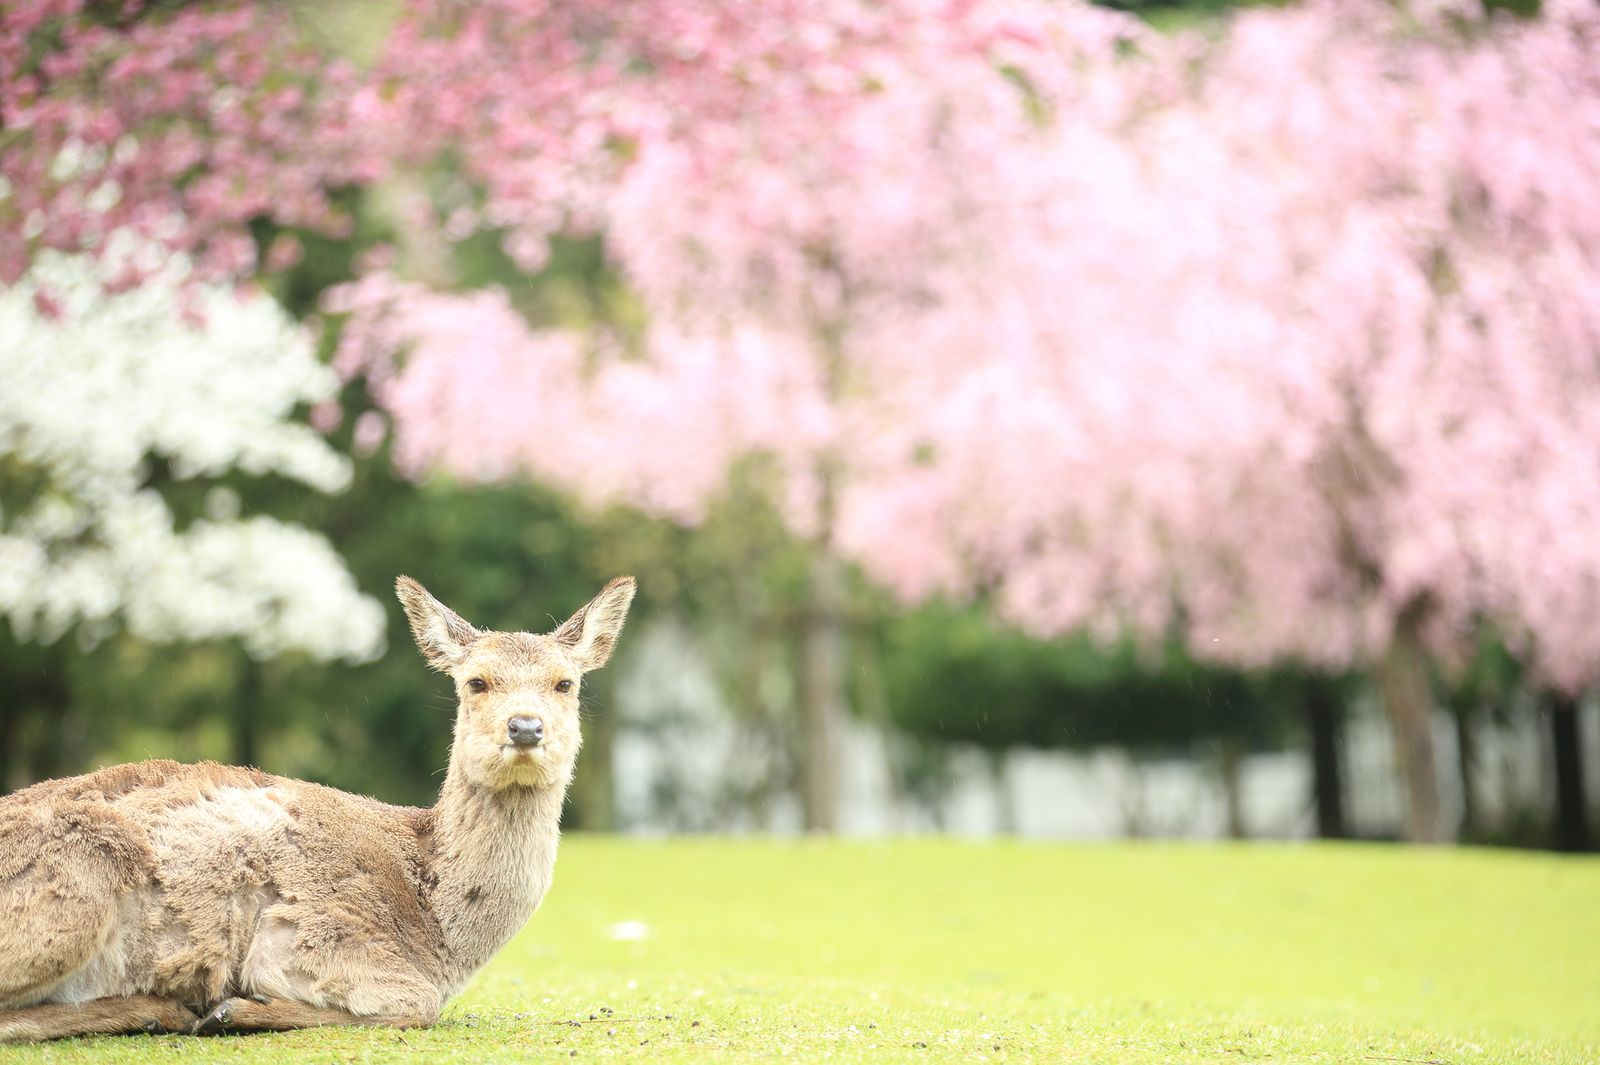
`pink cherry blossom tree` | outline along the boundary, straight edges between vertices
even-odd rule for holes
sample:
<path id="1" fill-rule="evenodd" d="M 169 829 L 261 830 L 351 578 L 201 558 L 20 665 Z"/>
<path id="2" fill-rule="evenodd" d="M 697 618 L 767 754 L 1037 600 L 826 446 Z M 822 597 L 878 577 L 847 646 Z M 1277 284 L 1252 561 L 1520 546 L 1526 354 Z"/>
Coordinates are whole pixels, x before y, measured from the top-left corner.
<path id="1" fill-rule="evenodd" d="M 304 45 L 283 6 L 242 1 L 171 9 L 134 0 L 104 5 L 79 0 L 19 0 L 0 9 L 0 283 L 15 284 L 41 250 L 103 255 L 115 231 L 186 254 L 197 282 L 233 279 L 251 273 L 260 264 L 248 223 L 261 218 L 279 225 L 337 232 L 346 222 L 328 195 L 336 187 L 370 180 L 380 170 L 381 152 L 365 132 L 357 71 Z M 266 252 L 275 265 L 285 265 L 299 250 L 287 235 Z M 113 290 L 139 283 L 142 276 L 126 271 L 107 280 Z M 41 289 L 40 300 L 48 311 L 54 297 Z"/>
<path id="2" fill-rule="evenodd" d="M 1171 42 L 1105 166 L 1077 171 L 1060 254 L 1046 261 L 1040 280 L 1071 296 L 1037 303 L 1029 328 L 1058 338 L 1027 389 L 996 390 L 977 416 L 941 418 L 928 496 L 888 509 L 880 526 L 945 545 L 946 561 L 932 568 L 887 538 L 868 539 L 862 558 L 909 590 L 996 574 L 1004 610 L 1041 633 L 1095 624 L 1182 632 L 1196 651 L 1250 668 L 1278 659 L 1373 671 L 1394 727 L 1408 799 L 1407 837 L 1431 842 L 1447 837 L 1430 726 L 1429 670 L 1460 660 L 1479 622 L 1495 623 L 1543 682 L 1570 694 L 1600 677 L 1600 649 L 1584 622 L 1600 609 L 1600 547 L 1589 533 L 1600 509 L 1600 222 L 1587 191 L 1600 171 L 1600 15 L 1591 5 L 1548 4 L 1538 20 L 1483 19 L 1468 10 L 1315 3 L 1239 16 L 1219 43 Z"/>
<path id="3" fill-rule="evenodd" d="M 1139 31 L 1131 20 L 1079 5 L 841 1 L 822 4 L 638 3 L 557 10 L 538 3 L 415 4 L 385 65 L 400 126 L 435 130 L 454 155 L 484 190 L 477 220 L 506 230 L 512 255 L 536 267 L 546 238 L 561 225 L 596 227 L 650 317 L 644 353 L 614 341 L 530 329 L 502 294 L 430 295 L 378 275 L 342 295 L 334 308 L 354 312 L 343 333 L 345 368 L 369 367 L 396 422 L 402 462 L 490 478 L 532 473 L 598 499 L 626 499 L 683 521 L 696 522 L 741 455 L 768 454 L 780 472 L 777 501 L 811 549 L 809 597 L 802 624 L 803 804 L 809 828 L 837 826 L 836 737 L 845 694 L 844 568 L 859 501 L 893 490 L 902 466 L 915 460 L 922 406 L 964 371 L 1004 278 L 1028 264 L 1008 244 L 1043 203 L 1031 161 L 1044 151 L 1049 113 L 1103 111 L 1080 72 L 1108 63 Z M 387 361 L 400 349 L 409 351 L 398 372 Z"/>
<path id="4" fill-rule="evenodd" d="M 435 294 L 378 274 L 342 294 L 344 367 L 366 367 L 395 420 L 402 462 L 484 479 L 533 474 L 597 499 L 623 498 L 692 523 L 738 456 L 762 451 L 782 470 L 779 503 L 813 552 L 806 639 L 807 821 L 828 828 L 835 789 L 827 768 L 842 686 L 841 567 L 849 560 L 906 595 L 990 593 L 1008 616 L 1043 634 L 1080 628 L 1182 635 L 1198 653 L 1248 668 L 1279 660 L 1374 671 L 1397 738 L 1413 840 L 1446 836 L 1431 734 L 1428 671 L 1460 656 L 1475 625 L 1494 622 L 1547 683 L 1569 692 L 1595 680 L 1600 653 L 1583 631 L 1600 595 L 1600 558 L 1585 532 L 1600 509 L 1597 224 L 1587 191 L 1599 169 L 1594 9 L 1551 2 L 1538 20 L 1484 19 L 1473 6 L 1318 2 L 1238 16 L 1220 38 L 1153 39 L 1117 17 L 1068 4 L 835 3 L 800 7 L 693 3 L 563 6 L 508 0 L 491 5 L 414 4 L 382 69 L 388 121 L 411 131 L 417 159 L 448 148 L 482 193 L 449 221 L 500 228 L 518 261 L 537 267 L 550 234 L 566 226 L 597 228 L 650 317 L 641 351 L 614 337 L 530 328 L 503 293 Z"/>

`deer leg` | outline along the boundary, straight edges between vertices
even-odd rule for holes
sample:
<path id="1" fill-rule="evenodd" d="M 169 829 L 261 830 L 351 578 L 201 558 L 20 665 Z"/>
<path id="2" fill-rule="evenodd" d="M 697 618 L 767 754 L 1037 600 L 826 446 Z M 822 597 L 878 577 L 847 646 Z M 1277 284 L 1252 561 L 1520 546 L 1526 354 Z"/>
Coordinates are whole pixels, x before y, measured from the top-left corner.
<path id="1" fill-rule="evenodd" d="M 152 996 L 102 997 L 82 1003 L 50 1004 L 0 1011 L 0 1043 L 36 1041 L 95 1034 L 188 1032 L 197 1018 L 190 1009 L 175 1000 Z"/>
<path id="2" fill-rule="evenodd" d="M 279 1031 L 313 1027 L 349 1025 L 353 1026 L 422 1027 L 431 1025 L 435 1018 L 418 1013 L 366 1016 L 357 1015 L 342 1009 L 315 1006 L 287 999 L 265 999 L 234 997 L 226 1000 L 213 1008 L 192 1027 L 194 1034 L 219 1034 L 228 1032 Z"/>

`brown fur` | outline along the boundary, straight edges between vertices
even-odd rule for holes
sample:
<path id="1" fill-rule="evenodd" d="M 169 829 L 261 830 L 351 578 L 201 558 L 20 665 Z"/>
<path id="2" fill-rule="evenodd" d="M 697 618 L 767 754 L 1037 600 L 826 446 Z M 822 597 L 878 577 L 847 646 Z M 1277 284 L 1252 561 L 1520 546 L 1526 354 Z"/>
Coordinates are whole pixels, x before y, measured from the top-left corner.
<path id="1" fill-rule="evenodd" d="M 341 1024 L 424 1025 L 529 918 L 549 888 L 556 854 L 560 810 L 579 745 L 577 690 L 582 673 L 605 664 L 634 593 L 632 578 L 618 579 L 552 635 L 481 632 L 441 605 L 414 581 L 401 577 L 396 589 L 425 658 L 456 680 L 460 702 L 449 769 L 435 808 L 405 808 L 252 769 L 159 761 L 111 767 L 84 776 L 44 782 L 0 799 L 0 1042 L 143 1030 L 245 1031 Z M 514 716 L 536 716 L 544 727 L 544 743 L 530 750 L 507 743 L 507 722 Z"/>

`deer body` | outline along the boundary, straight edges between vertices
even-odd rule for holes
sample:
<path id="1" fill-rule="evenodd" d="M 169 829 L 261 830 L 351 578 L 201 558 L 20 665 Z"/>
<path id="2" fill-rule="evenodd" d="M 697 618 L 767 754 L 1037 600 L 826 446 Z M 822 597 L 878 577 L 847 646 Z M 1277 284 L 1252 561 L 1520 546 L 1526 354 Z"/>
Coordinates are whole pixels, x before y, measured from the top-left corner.
<path id="1" fill-rule="evenodd" d="M 578 745 L 576 677 L 606 661 L 632 596 L 632 580 L 617 581 L 552 635 L 480 633 L 404 578 L 399 592 L 426 658 L 455 677 L 462 697 L 449 768 L 437 806 L 425 810 L 392 806 L 322 786 L 231 766 L 152 761 L 39 784 L 0 799 L 0 1042 L 138 1030 L 241 1030 L 333 1024 L 425 1025 L 529 919 L 551 885 L 561 808 Z"/>

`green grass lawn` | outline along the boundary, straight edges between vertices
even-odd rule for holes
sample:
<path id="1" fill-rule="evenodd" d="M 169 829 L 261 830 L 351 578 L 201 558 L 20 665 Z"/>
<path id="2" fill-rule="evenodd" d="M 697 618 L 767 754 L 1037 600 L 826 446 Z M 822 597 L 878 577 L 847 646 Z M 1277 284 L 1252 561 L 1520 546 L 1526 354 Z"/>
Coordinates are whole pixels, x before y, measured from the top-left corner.
<path id="1" fill-rule="evenodd" d="M 0 1061 L 508 1061 L 635 1056 L 657 1060 L 776 1059 L 1148 1062 L 1600 1062 L 1600 861 L 1513 853 L 1336 846 L 1045 845 L 924 840 L 872 843 L 685 840 L 662 842 L 576 837 L 564 842 L 555 887 L 541 912 L 431 1031 L 327 1030 L 243 1038 L 129 1037 L 0 1049 Z M 622 922 L 643 922 L 644 939 L 612 938 Z"/>

